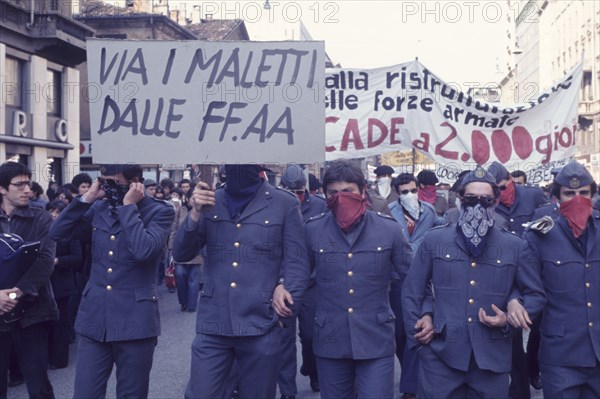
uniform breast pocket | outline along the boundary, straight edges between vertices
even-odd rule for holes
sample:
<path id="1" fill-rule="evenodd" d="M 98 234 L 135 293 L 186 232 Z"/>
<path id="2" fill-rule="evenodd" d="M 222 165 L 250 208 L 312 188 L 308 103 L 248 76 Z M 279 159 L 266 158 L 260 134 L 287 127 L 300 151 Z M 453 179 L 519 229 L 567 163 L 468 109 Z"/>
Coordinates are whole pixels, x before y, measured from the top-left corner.
<path id="1" fill-rule="evenodd" d="M 514 282 L 516 270 L 516 265 L 514 262 L 498 260 L 488 265 L 482 265 L 482 267 L 486 267 L 490 273 L 492 278 L 488 282 L 488 292 L 494 294 L 508 295 L 509 294 Z"/>
<path id="2" fill-rule="evenodd" d="M 460 282 L 464 279 L 460 277 L 462 268 L 459 262 L 462 262 L 466 264 L 467 260 L 463 260 L 441 257 L 434 257 L 432 261 L 433 265 L 432 279 L 435 287 L 456 289 L 462 287 Z"/>
<path id="3" fill-rule="evenodd" d="M 315 260 L 315 271 L 317 280 L 327 282 L 335 279 L 336 270 L 340 268 L 341 263 L 339 254 L 333 251 L 322 248 L 318 248 L 313 250 L 313 257 Z"/>
<path id="4" fill-rule="evenodd" d="M 582 288 L 585 280 L 583 271 L 584 265 L 580 262 L 568 260 L 545 259 L 542 261 L 543 267 L 543 279 L 544 287 L 550 291 L 558 293 L 563 293 L 575 291 Z"/>
<path id="5" fill-rule="evenodd" d="M 365 253 L 365 264 L 367 268 L 365 273 L 368 278 L 387 278 L 391 277 L 392 263 L 392 258 L 391 260 L 392 252 L 391 247 L 379 246 L 372 251 Z M 373 262 L 369 260 L 373 258 Z"/>

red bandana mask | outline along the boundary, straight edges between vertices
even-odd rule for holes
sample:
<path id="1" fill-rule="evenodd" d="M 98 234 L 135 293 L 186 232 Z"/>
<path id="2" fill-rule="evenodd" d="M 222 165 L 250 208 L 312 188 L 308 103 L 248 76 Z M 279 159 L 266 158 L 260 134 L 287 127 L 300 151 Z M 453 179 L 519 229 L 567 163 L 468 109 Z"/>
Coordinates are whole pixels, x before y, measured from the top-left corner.
<path id="1" fill-rule="evenodd" d="M 334 215 L 338 224 L 343 231 L 346 232 L 355 224 L 366 211 L 367 204 L 367 200 L 360 194 L 344 192 L 339 192 L 334 195 L 327 198 L 327 205 Z"/>
<path id="2" fill-rule="evenodd" d="M 499 202 L 508 207 L 511 207 L 514 202 L 516 193 L 516 190 L 514 182 L 510 181 L 506 184 L 506 189 L 502 191 L 500 191 L 500 195 Z"/>
<path id="3" fill-rule="evenodd" d="M 578 195 L 572 199 L 560 204 L 559 212 L 567 221 L 575 237 L 578 238 L 582 234 L 586 227 L 587 221 L 592 213 L 592 204 L 591 199 Z"/>
<path id="4" fill-rule="evenodd" d="M 418 194 L 418 198 L 419 200 L 427 202 L 433 205 L 435 204 L 436 200 L 436 191 L 437 189 L 435 185 L 428 185 L 421 188 L 419 188 Z"/>
<path id="5" fill-rule="evenodd" d="M 296 194 L 301 204 L 304 202 L 305 198 L 305 194 L 304 192 L 301 194 Z"/>

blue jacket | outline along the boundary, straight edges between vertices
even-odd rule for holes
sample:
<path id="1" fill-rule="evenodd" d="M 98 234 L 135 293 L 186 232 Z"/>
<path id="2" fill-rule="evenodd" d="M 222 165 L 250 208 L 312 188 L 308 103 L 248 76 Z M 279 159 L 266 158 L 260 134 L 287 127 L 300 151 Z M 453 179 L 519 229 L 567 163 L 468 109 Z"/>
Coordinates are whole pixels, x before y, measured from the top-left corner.
<path id="1" fill-rule="evenodd" d="M 408 336 L 413 348 L 419 345 L 413 336 L 412 326 L 428 311 L 422 305 L 427 296 L 427 288 L 430 281 L 433 285 L 434 299 L 433 322 L 436 334 L 429 345 L 447 366 L 467 372 L 472 353 L 479 368 L 499 373 L 509 372 L 511 368 L 511 339 L 508 325 L 503 328 L 490 328 L 479 322 L 478 313 L 482 307 L 488 315 L 494 315 L 491 304 L 505 311 L 509 300 L 517 287 L 524 296 L 526 309 L 539 309 L 544 304 L 544 291 L 535 270 L 533 254 L 526 241 L 515 235 L 495 227 L 488 233 L 486 246 L 481 256 L 473 259 L 467 250 L 462 234 L 455 223 L 431 229 L 426 233 L 413 262 L 403 287 L 402 298 L 403 314 Z"/>
<path id="2" fill-rule="evenodd" d="M 166 202 L 145 197 L 138 204 L 116 207 L 116 217 L 112 215 L 106 200 L 97 200 L 91 206 L 76 199 L 61 213 L 51 226 L 50 233 L 51 238 L 58 241 L 78 240 L 92 243 L 92 262 L 90 278 L 83 292 L 75 326 L 76 331 L 82 335 L 95 340 L 104 342 L 140 339 L 161 335 L 157 294 L 156 277 L 161 254 L 166 243 L 174 216 L 174 208 Z"/>
<path id="3" fill-rule="evenodd" d="M 585 253 L 561 215 L 555 221 L 555 226 L 546 234 L 530 230 L 525 233 L 525 237 L 532 245 L 538 260 L 536 270 L 540 277 L 546 290 L 547 302 L 543 312 L 540 328 L 541 338 L 539 357 L 540 362 L 562 366 L 595 367 L 600 360 L 600 213 L 595 211 L 588 221 L 586 249 Z"/>
<path id="4" fill-rule="evenodd" d="M 355 229 L 360 229 L 344 236 L 331 212 L 313 218 L 306 225 L 306 239 L 312 267 L 316 269 L 317 293 L 318 301 L 316 310 L 313 348 L 316 355 L 329 358 L 372 359 L 395 354 L 394 314 L 390 307 L 388 291 L 393 272 L 403 276 L 407 273 L 413 255 L 409 245 L 395 222 L 391 217 L 367 211 Z M 348 237 L 353 237 L 349 244 Z"/>
<path id="5" fill-rule="evenodd" d="M 495 210 L 497 227 L 504 228 L 518 235 L 522 235 L 524 230 L 523 224 L 531 221 L 534 213 L 537 207 L 548 202 L 541 189 L 536 187 L 515 184 L 516 193 L 514 202 L 510 208 L 509 208 L 499 202 Z"/>
<path id="6" fill-rule="evenodd" d="M 328 210 L 325 199 L 317 196 L 308 194 L 308 191 L 304 200 L 301 204 L 301 210 L 303 221 L 306 222 L 311 218 L 327 211 Z"/>
<path id="7" fill-rule="evenodd" d="M 434 207 L 430 204 L 423 201 L 419 201 L 420 205 L 420 214 L 412 234 L 409 234 L 402 206 L 398 201 L 396 201 L 388 205 L 390 209 L 392 217 L 399 222 L 402 230 L 404 234 L 408 239 L 414 253 L 416 252 L 426 232 L 433 227 L 443 224 L 443 218 L 438 217 Z"/>
<path id="8" fill-rule="evenodd" d="M 266 334 L 278 321 L 278 317 L 271 305 L 272 296 L 280 277 L 284 277 L 286 289 L 291 293 L 294 300 L 294 308 L 297 313 L 302 295 L 307 286 L 310 272 L 305 244 L 299 201 L 294 194 L 271 186 L 268 182 L 263 182 L 256 195 L 246 207 L 238 220 L 231 220 L 222 188 L 215 191 L 216 206 L 203 212 L 199 222 L 195 224 L 189 216 L 176 233 L 172 254 L 176 262 L 189 261 L 197 255 L 199 249 L 206 247 L 206 262 L 203 273 L 204 285 L 200 294 L 196 329 L 198 333 L 227 336 L 254 336 Z"/>

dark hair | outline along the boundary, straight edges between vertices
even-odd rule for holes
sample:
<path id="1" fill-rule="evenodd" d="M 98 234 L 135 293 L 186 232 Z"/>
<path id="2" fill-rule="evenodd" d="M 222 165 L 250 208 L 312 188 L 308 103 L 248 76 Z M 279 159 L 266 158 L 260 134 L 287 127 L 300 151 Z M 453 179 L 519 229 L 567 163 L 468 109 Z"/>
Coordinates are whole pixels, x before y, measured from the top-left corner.
<path id="1" fill-rule="evenodd" d="M 350 161 L 343 159 L 332 161 L 326 170 L 323 179 L 323 189 L 326 194 L 328 185 L 337 182 L 356 183 L 360 192 L 363 192 L 366 185 L 366 181 L 360 168 Z"/>
<path id="2" fill-rule="evenodd" d="M 417 174 L 417 180 L 419 185 L 434 185 L 438 183 L 440 181 L 437 177 L 435 172 L 431 170 L 424 169 Z"/>
<path id="3" fill-rule="evenodd" d="M 516 170 L 510 173 L 510 174 L 513 178 L 517 178 L 521 177 L 524 179 L 524 183 L 527 183 L 527 176 L 525 172 L 520 170 Z"/>
<path id="4" fill-rule="evenodd" d="M 78 187 L 71 183 L 67 183 L 60 187 L 70 191 L 72 194 L 73 195 L 77 195 L 79 192 Z"/>
<path id="5" fill-rule="evenodd" d="M 58 198 L 62 193 L 68 201 L 69 202 L 71 202 L 72 201 L 74 196 L 73 193 L 67 186 L 70 186 L 68 185 L 64 185 L 60 187 L 59 187 L 56 193 L 56 198 Z"/>
<path id="6" fill-rule="evenodd" d="M 144 181 L 143 176 L 143 169 L 141 166 L 137 165 L 133 165 L 122 172 L 124 178 L 128 180 L 132 180 L 135 176 L 136 177 L 138 178 L 139 182 L 143 182 Z"/>
<path id="7" fill-rule="evenodd" d="M 175 186 L 173 181 L 171 179 L 167 178 L 160 180 L 160 185 L 163 189 L 166 187 L 168 187 L 171 192 L 173 190 Z"/>
<path id="8" fill-rule="evenodd" d="M 557 199 L 561 198 L 560 197 L 560 191 L 561 185 L 555 181 L 552 183 L 551 194 Z M 591 188 L 591 194 L 592 196 L 596 193 L 597 189 L 597 182 L 593 182 L 590 184 Z"/>
<path id="9" fill-rule="evenodd" d="M 398 192 L 398 186 L 401 185 L 407 184 L 411 182 L 415 182 L 415 185 L 419 186 L 417 180 L 413 174 L 409 173 L 402 173 L 393 179 L 391 184 L 395 191 Z"/>
<path id="10" fill-rule="evenodd" d="M 75 187 L 79 188 L 80 185 L 86 183 L 90 185 L 92 184 L 92 180 L 90 176 L 86 173 L 80 173 L 73 177 L 72 181 L 71 182 Z"/>
<path id="11" fill-rule="evenodd" d="M 179 195 L 180 198 L 183 198 L 183 192 L 182 190 L 178 188 L 173 188 L 175 189 L 171 190 L 170 194 L 171 194 L 175 193 Z"/>
<path id="12" fill-rule="evenodd" d="M 45 209 L 48 211 L 51 211 L 55 209 L 59 211 L 60 212 L 65 209 L 67 205 L 64 202 L 64 201 L 56 199 L 52 201 L 47 204 Z"/>
<path id="13" fill-rule="evenodd" d="M 31 184 L 31 191 L 35 194 L 36 200 L 41 195 L 45 192 L 44 191 L 42 187 L 39 183 L 32 181 Z"/>
<path id="14" fill-rule="evenodd" d="M 14 177 L 24 175 L 31 179 L 32 174 L 29 168 L 21 163 L 13 162 L 6 162 L 0 166 L 0 186 L 8 190 L 10 183 Z"/>
<path id="15" fill-rule="evenodd" d="M 191 185 L 191 183 L 190 179 L 182 179 L 179 183 L 180 188 L 182 186 L 180 185 L 187 183 Z"/>

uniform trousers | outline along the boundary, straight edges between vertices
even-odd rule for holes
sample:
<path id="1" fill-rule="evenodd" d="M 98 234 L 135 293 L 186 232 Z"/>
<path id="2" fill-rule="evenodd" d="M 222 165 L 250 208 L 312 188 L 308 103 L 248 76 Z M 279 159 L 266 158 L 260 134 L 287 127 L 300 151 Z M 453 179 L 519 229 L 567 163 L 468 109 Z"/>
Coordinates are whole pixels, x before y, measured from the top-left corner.
<path id="1" fill-rule="evenodd" d="M 302 347 L 302 365 L 300 370 L 302 374 L 307 376 L 316 377 L 317 375 L 316 361 L 313 349 L 313 340 L 314 324 L 316 309 L 317 296 L 316 285 L 311 285 L 305 292 L 302 298 L 301 308 L 298 316 L 299 334 Z"/>
<path id="2" fill-rule="evenodd" d="M 579 398 L 580 399 L 595 399 L 600 398 L 600 362 L 598 362 L 595 367 L 569 367 L 552 365 L 540 363 L 540 367 L 543 378 L 543 390 L 544 398 L 561 399 Z"/>
<path id="3" fill-rule="evenodd" d="M 319 378 L 321 399 L 353 399 L 357 397 L 361 399 L 390 399 L 394 397 L 393 391 L 394 373 L 394 355 L 380 358 L 359 360 L 351 359 L 338 359 L 316 356 L 316 360 Z"/>
<path id="4" fill-rule="evenodd" d="M 404 326 L 401 301 L 401 290 L 402 286 L 399 280 L 394 280 L 391 285 L 390 294 L 390 305 L 396 317 L 395 322 L 396 355 L 401 365 L 401 374 L 399 388 L 400 393 L 416 394 L 418 389 L 418 372 L 419 366 L 417 353 L 409 349 L 407 342 L 407 333 L 411 333 L 414 329 L 413 326 Z"/>
<path id="5" fill-rule="evenodd" d="M 7 398 L 7 381 L 10 358 L 11 348 L 14 349 L 26 384 L 29 397 L 33 399 L 50 399 L 54 398 L 53 388 L 48 378 L 47 370 L 48 368 L 48 338 L 51 322 L 42 322 L 23 328 L 16 326 L 11 330 L 0 332 L 0 398 Z"/>
<path id="6" fill-rule="evenodd" d="M 275 398 L 281 348 L 282 328 L 277 326 L 262 335 L 256 336 L 223 336 L 198 333 L 192 342 L 190 379 L 184 396 L 189 399 L 211 399 L 223 397 L 227 379 L 230 374 L 234 359 L 239 364 L 239 390 L 241 398 L 252 398 L 271 399 Z"/>
<path id="7" fill-rule="evenodd" d="M 530 399 L 529 378 L 529 366 L 527 354 L 524 350 L 523 345 L 523 335 L 521 329 L 516 329 L 512 339 L 512 356 L 510 376 L 510 380 L 509 397 L 515 399 Z"/>
<path id="8" fill-rule="evenodd" d="M 428 345 L 423 345 L 419 351 L 419 384 L 417 396 L 421 399 L 435 399 L 439 398 L 452 399 L 469 399 L 473 398 L 492 399 L 506 399 L 508 395 L 509 373 L 497 373 L 492 371 L 479 369 L 472 354 L 468 371 L 463 371 L 449 367 L 438 357 Z"/>
<path id="9" fill-rule="evenodd" d="M 296 339 L 297 324 L 295 318 L 294 321 L 289 323 L 282 331 L 282 339 L 281 348 L 280 367 L 278 375 L 278 383 L 280 394 L 287 396 L 296 396 L 297 394 L 296 376 L 297 372 L 297 362 Z"/>
<path id="10" fill-rule="evenodd" d="M 107 383 L 113 368 L 113 364 L 116 365 L 116 375 L 117 381 L 116 390 L 117 398 L 147 398 L 149 386 L 149 377 L 153 361 L 153 356 L 157 341 L 156 337 L 135 340 L 104 342 L 97 341 L 80 335 L 77 351 L 77 359 L 74 389 L 74 399 L 87 399 L 106 398 Z"/>

